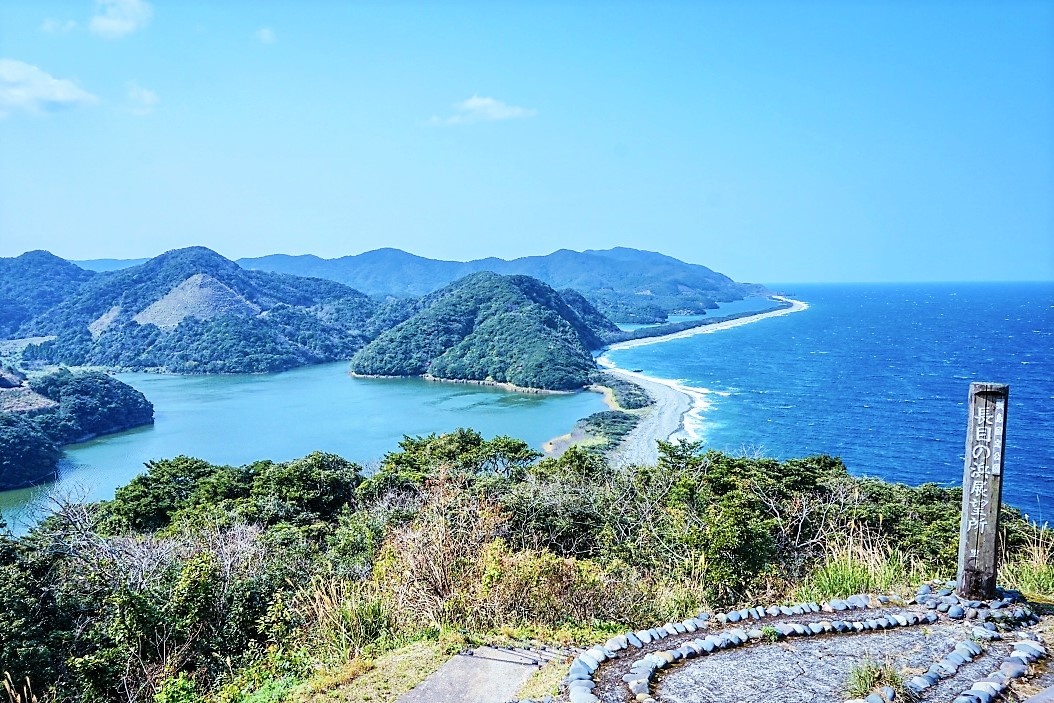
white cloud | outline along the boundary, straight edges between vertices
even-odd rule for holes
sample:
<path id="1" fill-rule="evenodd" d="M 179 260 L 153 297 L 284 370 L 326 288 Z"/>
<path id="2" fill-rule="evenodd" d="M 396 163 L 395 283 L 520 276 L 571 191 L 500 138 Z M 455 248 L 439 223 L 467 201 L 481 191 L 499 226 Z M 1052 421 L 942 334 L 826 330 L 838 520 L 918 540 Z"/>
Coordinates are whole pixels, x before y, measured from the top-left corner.
<path id="1" fill-rule="evenodd" d="M 434 124 L 457 125 L 481 122 L 501 121 L 533 117 L 537 114 L 536 110 L 507 104 L 499 100 L 487 97 L 474 96 L 453 106 L 455 111 L 453 115 L 441 118 L 436 116 L 431 117 L 430 123 Z"/>
<path id="2" fill-rule="evenodd" d="M 58 110 L 97 103 L 98 99 L 69 80 L 56 78 L 37 67 L 24 62 L 11 59 L 0 59 L 0 117 L 6 116 L 12 112 L 21 111 L 36 113 Z"/>
<path id="3" fill-rule="evenodd" d="M 44 32 L 54 34 L 65 34 L 70 32 L 77 27 L 76 21 L 72 20 L 63 21 L 52 18 L 47 18 L 41 25 L 40 29 Z"/>
<path id="4" fill-rule="evenodd" d="M 140 86 L 133 81 L 128 84 L 128 89 L 127 98 L 133 115 L 144 116 L 149 115 L 160 101 L 160 99 L 156 92 Z"/>
<path id="5" fill-rule="evenodd" d="M 264 27 L 257 30 L 255 34 L 256 38 L 263 44 L 273 44 L 277 40 L 275 32 L 270 28 Z"/>
<path id="6" fill-rule="evenodd" d="M 146 26 L 152 16 L 152 8 L 146 0 L 95 0 L 95 13 L 90 20 L 89 27 L 91 32 L 104 38 L 110 39 L 122 37 Z"/>

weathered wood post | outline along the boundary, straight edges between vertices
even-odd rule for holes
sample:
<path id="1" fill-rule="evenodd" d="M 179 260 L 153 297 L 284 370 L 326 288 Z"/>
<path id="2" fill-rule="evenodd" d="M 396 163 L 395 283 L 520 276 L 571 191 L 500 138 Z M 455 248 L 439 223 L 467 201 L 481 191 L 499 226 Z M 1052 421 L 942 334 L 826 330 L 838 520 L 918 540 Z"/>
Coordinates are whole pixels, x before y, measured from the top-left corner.
<path id="1" fill-rule="evenodd" d="M 1009 388 L 1007 384 L 979 383 L 975 382 L 970 385 L 968 408 L 969 413 L 964 472 L 962 509 L 958 564 L 958 592 L 963 597 L 975 600 L 994 598 L 996 585 L 997 543 L 1001 497 L 1007 407 Z"/>

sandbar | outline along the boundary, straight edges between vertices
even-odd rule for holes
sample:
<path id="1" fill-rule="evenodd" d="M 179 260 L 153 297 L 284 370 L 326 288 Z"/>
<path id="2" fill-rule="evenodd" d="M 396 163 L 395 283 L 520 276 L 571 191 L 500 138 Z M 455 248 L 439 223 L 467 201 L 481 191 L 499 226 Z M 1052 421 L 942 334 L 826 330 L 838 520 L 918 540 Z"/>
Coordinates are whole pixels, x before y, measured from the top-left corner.
<path id="1" fill-rule="evenodd" d="M 696 434 L 687 430 L 689 419 L 697 421 L 709 406 L 709 390 L 689 387 L 675 380 L 652 377 L 643 373 L 619 368 L 607 357 L 608 352 L 665 342 L 701 334 L 711 333 L 805 310 L 809 307 L 807 303 L 779 296 L 771 296 L 775 299 L 789 303 L 788 307 L 725 321 L 710 323 L 672 334 L 626 341 L 610 345 L 596 360 L 607 373 L 642 386 L 655 402 L 642 415 L 639 423 L 607 457 L 612 466 L 622 466 L 636 464 L 654 464 L 658 458 L 657 440 L 674 441 L 681 438 L 690 439 Z"/>

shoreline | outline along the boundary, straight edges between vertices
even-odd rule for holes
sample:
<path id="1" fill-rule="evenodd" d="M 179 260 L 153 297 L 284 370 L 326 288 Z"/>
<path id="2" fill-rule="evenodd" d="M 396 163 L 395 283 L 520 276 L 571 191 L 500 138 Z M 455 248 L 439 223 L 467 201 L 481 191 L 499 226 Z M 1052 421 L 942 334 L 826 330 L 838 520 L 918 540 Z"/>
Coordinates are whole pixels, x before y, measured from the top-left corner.
<path id="1" fill-rule="evenodd" d="M 427 373 L 416 376 L 391 376 L 371 374 L 361 374 L 351 371 L 347 371 L 348 377 L 363 379 L 395 379 L 418 378 L 433 383 L 471 385 L 496 388 L 505 391 L 533 395 L 564 395 L 574 393 L 575 391 L 525 387 L 505 382 L 500 382 L 489 380 L 455 379 L 440 378 Z"/>
<path id="2" fill-rule="evenodd" d="M 712 391 L 687 386 L 677 380 L 658 378 L 639 372 L 619 368 L 608 356 L 609 352 L 627 349 L 721 331 L 771 318 L 803 311 L 809 308 L 808 303 L 781 296 L 770 296 L 776 300 L 789 303 L 787 307 L 730 320 L 703 325 L 671 334 L 625 341 L 613 344 L 603 350 L 596 360 L 604 371 L 624 380 L 640 385 L 653 399 L 654 403 L 620 445 L 608 456 L 612 466 L 655 463 L 658 458 L 657 441 L 673 441 L 698 437 L 703 414 L 711 404 L 707 397 Z"/>

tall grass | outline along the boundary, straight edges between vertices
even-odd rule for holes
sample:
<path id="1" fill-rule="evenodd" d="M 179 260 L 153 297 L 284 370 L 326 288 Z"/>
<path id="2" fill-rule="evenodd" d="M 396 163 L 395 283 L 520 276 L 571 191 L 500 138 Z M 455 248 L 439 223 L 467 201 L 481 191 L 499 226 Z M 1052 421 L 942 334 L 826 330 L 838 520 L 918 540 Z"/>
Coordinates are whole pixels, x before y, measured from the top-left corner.
<path id="1" fill-rule="evenodd" d="M 305 644 L 320 660 L 333 663 L 346 662 L 366 649 L 380 645 L 395 638 L 395 629 L 389 605 L 375 585 L 369 582 L 354 581 L 333 577 L 321 577 L 314 580 L 298 594 L 294 607 L 304 622 L 309 623 L 309 630 L 301 634 L 306 638 Z"/>
<path id="2" fill-rule="evenodd" d="M 857 533 L 850 533 L 844 541 L 829 543 L 822 562 L 807 574 L 795 591 L 795 598 L 802 600 L 826 600 L 862 593 L 890 593 L 911 588 L 932 576 L 920 563 L 874 537 Z"/>
<path id="3" fill-rule="evenodd" d="M 1054 601 L 1054 565 L 1051 560 L 1054 555 L 1054 532 L 1045 524 L 1041 527 L 1033 524 L 1027 536 L 1024 548 L 1017 551 L 1001 565 L 998 580 L 1003 584 L 1019 591 L 1034 599 L 1039 598 L 1049 601 Z"/>

